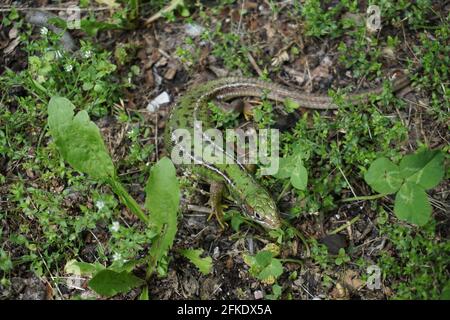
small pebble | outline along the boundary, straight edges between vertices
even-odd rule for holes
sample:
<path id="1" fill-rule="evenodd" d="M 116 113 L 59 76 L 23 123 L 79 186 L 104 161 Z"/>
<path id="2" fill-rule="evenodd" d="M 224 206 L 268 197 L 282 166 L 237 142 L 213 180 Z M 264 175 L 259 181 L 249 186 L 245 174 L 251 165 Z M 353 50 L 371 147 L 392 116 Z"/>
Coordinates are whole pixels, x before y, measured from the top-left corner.
<path id="1" fill-rule="evenodd" d="M 220 255 L 220 252 L 219 247 L 215 247 L 213 253 L 212 258 L 214 259 L 218 259 Z"/>
<path id="2" fill-rule="evenodd" d="M 201 26 L 197 24 L 186 24 L 185 27 L 185 32 L 188 36 L 193 37 L 195 37 L 199 36 L 203 33 L 205 29 Z"/>
<path id="3" fill-rule="evenodd" d="M 258 290 L 254 292 L 254 298 L 257 300 L 263 299 L 264 296 L 262 291 L 260 290 Z"/>
<path id="4" fill-rule="evenodd" d="M 149 103 L 146 107 L 149 112 L 156 112 L 159 108 L 162 105 L 170 102 L 170 97 L 166 91 L 164 91 L 164 92 L 157 96 L 156 98 L 149 102 Z"/>

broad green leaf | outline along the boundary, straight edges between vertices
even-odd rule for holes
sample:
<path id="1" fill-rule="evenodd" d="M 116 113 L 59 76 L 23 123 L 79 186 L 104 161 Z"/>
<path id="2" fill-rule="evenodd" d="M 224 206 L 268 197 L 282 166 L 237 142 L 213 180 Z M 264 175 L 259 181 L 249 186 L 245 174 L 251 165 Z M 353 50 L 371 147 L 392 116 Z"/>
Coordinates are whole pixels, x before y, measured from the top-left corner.
<path id="1" fill-rule="evenodd" d="M 263 268 L 263 269 L 258 276 L 258 278 L 262 281 L 267 284 L 273 284 L 276 280 L 283 272 L 283 267 L 279 259 L 273 258 L 272 258 L 269 264 Z"/>
<path id="2" fill-rule="evenodd" d="M 426 224 L 430 218 L 432 210 L 431 206 L 427 197 L 425 190 L 420 186 L 414 183 L 406 181 L 403 185 L 398 192 L 395 199 L 394 212 L 398 218 L 420 226 L 422 226 Z"/>
<path id="3" fill-rule="evenodd" d="M 92 263 L 80 262 L 73 259 L 67 262 L 64 268 L 64 271 L 69 274 L 81 275 L 86 276 L 90 276 L 106 268 L 98 262 L 94 263 Z"/>
<path id="4" fill-rule="evenodd" d="M 150 211 L 150 221 L 154 226 L 159 235 L 154 241 L 150 250 L 150 254 L 153 261 L 153 268 L 171 246 L 174 240 L 177 229 L 177 215 L 180 198 L 180 190 L 178 181 L 176 177 L 176 171 L 174 165 L 168 158 L 165 157 L 160 160 L 152 167 L 149 179 L 145 189 L 146 195 L 145 207 Z"/>
<path id="5" fill-rule="evenodd" d="M 405 156 L 400 163 L 400 170 L 401 176 L 409 181 L 420 185 L 426 189 L 431 189 L 440 183 L 444 175 L 444 165 L 443 167 L 444 155 L 440 150 L 425 150 L 415 154 Z"/>
<path id="6" fill-rule="evenodd" d="M 93 178 L 99 180 L 104 180 L 115 177 L 115 171 L 114 166 L 101 136 L 98 127 L 90 120 L 86 111 L 81 111 L 73 118 L 74 105 L 66 98 L 58 97 L 52 97 L 49 103 L 48 110 L 48 121 L 49 129 L 62 156 L 74 169 L 87 174 Z"/>
<path id="7" fill-rule="evenodd" d="M 285 179 L 290 177 L 292 172 L 293 166 L 294 166 L 293 157 L 287 156 L 289 157 L 280 158 L 279 161 L 279 168 L 277 173 L 275 176 L 276 178 L 281 179 Z"/>
<path id="8" fill-rule="evenodd" d="M 199 256 L 203 253 L 203 249 L 182 249 L 184 250 L 179 250 L 180 254 L 181 254 L 192 262 L 199 270 L 199 271 L 205 275 L 209 274 L 212 270 L 212 258 L 208 256 L 209 257 L 202 258 Z"/>
<path id="9" fill-rule="evenodd" d="M 291 183 L 296 189 L 301 190 L 305 190 L 307 185 L 308 178 L 308 174 L 306 169 L 302 163 L 298 163 L 292 172 L 290 180 Z"/>
<path id="10" fill-rule="evenodd" d="M 400 172 L 399 167 L 386 158 L 382 157 L 375 160 L 371 165 L 366 173 L 364 177 L 365 180 L 376 192 L 381 193 L 389 194 L 394 193 L 399 189 L 402 184 L 403 180 L 400 176 Z"/>
<path id="11" fill-rule="evenodd" d="M 260 265 L 262 267 L 269 265 L 273 257 L 273 255 L 270 251 L 265 250 L 258 252 L 255 257 L 256 263 Z"/>
<path id="12" fill-rule="evenodd" d="M 244 263 L 251 267 L 254 267 L 252 266 L 257 265 L 256 261 L 255 256 L 254 256 L 247 254 L 243 254 L 243 259 Z M 251 268 L 250 271 L 251 273 Z"/>
<path id="13" fill-rule="evenodd" d="M 121 272 L 125 271 L 128 272 L 132 272 L 138 265 L 146 263 L 144 259 L 132 259 L 134 260 L 130 260 L 123 263 L 118 261 L 114 261 L 108 268 L 110 270 L 117 272 Z"/>
<path id="14" fill-rule="evenodd" d="M 143 280 L 137 277 L 132 274 L 125 271 L 119 273 L 111 270 L 105 269 L 95 274 L 93 278 L 89 281 L 88 286 L 97 293 L 101 295 L 106 297 L 110 297 L 115 295 L 119 293 L 125 293 L 143 284 L 144 282 Z"/>
<path id="15" fill-rule="evenodd" d="M 50 99 L 48 107 L 48 125 L 51 133 L 54 139 L 58 139 L 62 137 L 68 129 L 72 122 L 74 114 L 74 106 L 68 99 L 61 97 L 55 96 Z"/>

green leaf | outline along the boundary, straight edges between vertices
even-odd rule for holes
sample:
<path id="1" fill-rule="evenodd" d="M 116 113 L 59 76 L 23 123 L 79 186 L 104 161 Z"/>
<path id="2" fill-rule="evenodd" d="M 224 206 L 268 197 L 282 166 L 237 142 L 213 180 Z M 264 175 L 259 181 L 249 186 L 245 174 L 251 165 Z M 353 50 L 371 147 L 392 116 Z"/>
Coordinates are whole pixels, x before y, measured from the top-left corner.
<path id="1" fill-rule="evenodd" d="M 176 177 L 176 171 L 174 165 L 167 157 L 161 159 L 152 167 L 149 179 L 145 189 L 146 195 L 145 207 L 150 211 L 150 215 L 149 219 L 156 229 L 156 231 L 159 235 L 154 241 L 150 250 L 150 255 L 152 259 L 150 268 L 153 269 L 156 264 L 172 245 L 174 240 L 177 229 L 177 215 L 180 198 L 180 190 L 178 181 Z"/>
<path id="2" fill-rule="evenodd" d="M 125 271 L 119 273 L 111 270 L 106 269 L 99 272 L 89 281 L 88 286 L 97 293 L 101 295 L 106 297 L 110 297 L 115 295 L 119 293 L 124 293 L 128 292 L 132 289 L 137 287 L 143 284 L 145 282 L 143 280 L 137 277 L 132 274 Z"/>
<path id="3" fill-rule="evenodd" d="M 273 257 L 273 256 L 272 252 L 264 250 L 259 252 L 258 252 L 255 257 L 255 259 L 256 263 L 260 265 L 262 267 L 269 265 Z"/>
<path id="4" fill-rule="evenodd" d="M 0 270 L 4 271 L 5 273 L 13 269 L 13 265 L 11 260 L 7 252 L 0 248 Z M 0 230 L 1 232 L 1 228 Z"/>
<path id="5" fill-rule="evenodd" d="M 71 125 L 74 114 L 74 106 L 68 99 L 61 97 L 55 96 L 51 98 L 48 107 L 48 124 L 50 131 L 52 135 L 55 139 L 62 137 L 69 127 Z"/>
<path id="6" fill-rule="evenodd" d="M 293 100 L 289 98 L 288 98 L 284 100 L 284 104 L 288 113 L 290 113 L 298 109 L 301 106 L 298 103 Z"/>
<path id="7" fill-rule="evenodd" d="M 273 257 L 272 252 L 265 250 L 259 252 L 254 256 L 244 255 L 244 262 L 251 267 L 250 268 L 249 272 L 258 279 L 267 284 L 273 284 L 276 280 L 283 272 L 283 268 L 280 260 Z"/>
<path id="8" fill-rule="evenodd" d="M 286 179 L 290 177 L 294 166 L 293 157 L 285 157 L 279 159 L 279 167 L 278 171 L 275 176 L 278 179 Z"/>
<path id="9" fill-rule="evenodd" d="M 110 270 L 117 272 L 121 272 L 125 271 L 127 272 L 131 272 L 140 264 L 144 263 L 144 259 L 133 259 L 128 261 L 127 261 L 124 263 L 118 261 L 114 261 L 108 268 Z"/>
<path id="10" fill-rule="evenodd" d="M 425 150 L 416 154 L 408 155 L 404 157 L 400 163 L 400 172 L 401 176 L 409 181 L 420 185 L 426 189 L 431 189 L 440 183 L 444 175 L 444 154 L 439 150 Z"/>
<path id="11" fill-rule="evenodd" d="M 200 255 L 203 254 L 203 249 L 182 249 L 184 250 L 179 250 L 180 254 L 181 254 L 192 262 L 199 270 L 199 271 L 205 275 L 209 274 L 212 270 L 212 258 L 210 257 L 201 258 Z"/>
<path id="12" fill-rule="evenodd" d="M 105 267 L 99 263 L 98 262 L 94 263 L 92 263 L 80 262 L 73 259 L 67 262 L 64 268 L 64 271 L 69 274 L 72 274 L 86 276 L 90 276 L 100 271 L 105 269 Z"/>
<path id="13" fill-rule="evenodd" d="M 273 258 L 272 258 L 269 264 L 265 267 L 263 269 L 260 273 L 257 278 L 261 280 L 266 283 L 270 284 L 274 282 L 283 272 L 283 267 L 279 259 Z"/>
<path id="14" fill-rule="evenodd" d="M 371 165 L 366 173 L 364 177 L 365 180 L 376 192 L 381 193 L 388 194 L 395 193 L 399 189 L 402 184 L 403 180 L 400 175 L 400 171 L 399 167 L 386 158 L 382 157 L 375 160 Z"/>
<path id="15" fill-rule="evenodd" d="M 149 297 L 148 286 L 144 286 L 139 296 L 139 300 L 143 300 L 148 301 L 149 299 Z"/>
<path id="16" fill-rule="evenodd" d="M 241 214 L 237 213 L 235 214 L 233 214 L 231 218 L 231 226 L 234 231 L 238 232 L 241 224 L 245 222 L 245 220 L 242 216 Z"/>
<path id="17" fill-rule="evenodd" d="M 74 118 L 74 106 L 70 101 L 62 97 L 52 97 L 48 106 L 48 123 L 49 129 L 62 156 L 74 169 L 89 175 L 94 179 L 100 180 L 104 180 L 115 177 L 115 171 L 114 166 L 101 136 L 98 127 L 90 120 L 86 111 L 80 111 Z"/>
<path id="18" fill-rule="evenodd" d="M 280 285 L 276 284 L 275 283 L 272 287 L 272 294 L 267 295 L 264 297 L 270 300 L 275 300 L 279 299 L 282 293 L 282 287 Z"/>
<path id="19" fill-rule="evenodd" d="M 299 190 L 305 190 L 307 185 L 308 178 L 308 174 L 307 171 L 302 162 L 300 162 L 294 169 L 292 172 L 291 176 L 290 181 L 292 185 L 295 188 Z"/>
<path id="20" fill-rule="evenodd" d="M 442 290 L 441 293 L 440 299 L 443 300 L 450 300 L 450 281 L 448 281 Z"/>
<path id="21" fill-rule="evenodd" d="M 422 226 L 426 224 L 430 218 L 432 210 L 431 206 L 427 197 L 425 190 L 420 186 L 414 183 L 406 181 L 403 185 L 398 192 L 395 199 L 394 212 L 398 218 L 420 226 Z"/>

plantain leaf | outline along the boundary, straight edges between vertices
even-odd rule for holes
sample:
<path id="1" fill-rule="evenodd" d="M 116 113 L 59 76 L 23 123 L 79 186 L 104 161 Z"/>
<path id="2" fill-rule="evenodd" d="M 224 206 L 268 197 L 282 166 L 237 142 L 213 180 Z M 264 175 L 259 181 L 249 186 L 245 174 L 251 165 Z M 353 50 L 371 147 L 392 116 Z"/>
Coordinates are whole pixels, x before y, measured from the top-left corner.
<path id="1" fill-rule="evenodd" d="M 157 262 L 162 258 L 171 247 L 173 243 L 177 229 L 177 215 L 180 198 L 180 190 L 178 181 L 176 177 L 176 171 L 174 165 L 168 158 L 165 157 L 160 160 L 152 167 L 149 179 L 145 189 L 146 195 L 145 207 L 149 210 L 150 214 L 149 218 L 155 228 L 157 233 L 159 234 L 153 242 L 150 251 L 150 255 L 152 258 L 151 269 L 155 267 Z"/>
<path id="2" fill-rule="evenodd" d="M 73 259 L 69 261 L 68 261 L 64 267 L 64 271 L 69 274 L 81 275 L 85 276 L 86 275 L 90 276 L 106 268 L 98 262 L 92 263 L 81 262 L 74 259 Z"/>
<path id="3" fill-rule="evenodd" d="M 143 280 L 137 277 L 132 274 L 125 271 L 121 272 L 116 272 L 111 270 L 105 269 L 95 274 L 93 278 L 89 281 L 88 286 L 97 293 L 103 296 L 107 297 L 111 297 L 119 293 L 123 293 L 128 292 L 132 289 L 137 287 L 143 284 L 145 282 Z"/>
<path id="4" fill-rule="evenodd" d="M 74 106 L 68 99 L 56 96 L 51 98 L 48 107 L 48 122 L 49 130 L 54 139 L 59 151 L 64 159 L 75 169 L 91 176 L 91 178 L 99 180 L 104 180 L 115 177 L 115 171 L 113 163 L 105 146 L 98 127 L 90 120 L 86 111 L 80 111 L 74 118 Z"/>

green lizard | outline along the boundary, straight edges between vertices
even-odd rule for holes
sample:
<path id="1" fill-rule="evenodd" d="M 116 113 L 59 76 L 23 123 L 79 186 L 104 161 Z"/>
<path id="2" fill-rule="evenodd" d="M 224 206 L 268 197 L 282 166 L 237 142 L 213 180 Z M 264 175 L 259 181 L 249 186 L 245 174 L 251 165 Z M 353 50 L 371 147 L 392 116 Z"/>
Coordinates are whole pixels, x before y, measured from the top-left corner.
<path id="1" fill-rule="evenodd" d="M 231 77 L 229 78 L 221 78 L 198 85 L 189 90 L 185 95 L 181 97 L 171 111 L 165 129 L 164 138 L 167 151 L 171 153 L 176 142 L 174 134 L 176 129 L 185 129 L 190 135 L 194 136 L 194 124 L 198 121 L 202 122 L 203 127 L 215 128 L 211 118 L 211 111 L 208 107 L 209 100 L 214 99 L 228 100 L 232 98 L 245 96 L 262 97 L 279 102 L 283 102 L 287 99 L 291 99 L 301 107 L 313 109 L 337 109 L 331 98 L 325 95 L 319 95 L 300 93 L 284 86 L 256 79 L 248 78 Z M 191 166 L 194 171 L 210 181 L 217 181 L 225 184 L 232 197 L 240 206 L 246 215 L 266 228 L 273 229 L 281 226 L 281 222 L 276 204 L 267 190 L 258 184 L 252 175 L 247 171 L 243 165 L 234 159 L 232 163 L 219 164 L 196 158 L 193 154 L 189 153 L 189 157 L 197 162 Z M 382 86 L 374 89 L 366 90 L 351 94 L 346 97 L 347 101 L 353 104 L 363 103 L 367 101 L 370 95 L 382 93 Z M 409 79 L 406 75 L 393 81 L 392 85 L 393 91 L 397 91 L 409 85 Z M 214 199 L 211 204 L 213 212 L 219 217 L 221 213 L 219 204 L 220 198 L 213 193 Z"/>

